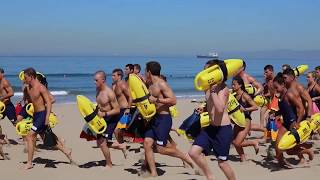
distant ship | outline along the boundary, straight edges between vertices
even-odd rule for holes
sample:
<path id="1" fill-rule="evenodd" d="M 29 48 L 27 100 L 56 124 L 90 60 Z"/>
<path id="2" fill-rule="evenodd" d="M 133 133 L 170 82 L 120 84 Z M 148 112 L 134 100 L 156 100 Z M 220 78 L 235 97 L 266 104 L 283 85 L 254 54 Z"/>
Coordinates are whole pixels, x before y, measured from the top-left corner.
<path id="1" fill-rule="evenodd" d="M 218 59 L 218 53 L 216 52 L 210 52 L 209 54 L 205 55 L 197 55 L 197 58 L 207 58 Z"/>

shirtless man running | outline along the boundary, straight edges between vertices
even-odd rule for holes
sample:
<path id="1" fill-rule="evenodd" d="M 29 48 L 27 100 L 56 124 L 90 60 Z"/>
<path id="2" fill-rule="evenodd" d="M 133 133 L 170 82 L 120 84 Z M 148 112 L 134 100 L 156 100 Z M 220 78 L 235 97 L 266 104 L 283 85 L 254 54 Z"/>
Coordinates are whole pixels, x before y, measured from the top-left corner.
<path id="1" fill-rule="evenodd" d="M 168 143 L 168 139 L 172 124 L 172 120 L 171 116 L 169 112 L 169 107 L 176 104 L 176 98 L 173 92 L 166 82 L 160 77 L 161 66 L 158 62 L 152 61 L 146 64 L 145 74 L 147 79 L 150 83 L 149 90 L 150 94 L 149 101 L 155 104 L 157 112 L 153 119 L 148 122 L 147 129 L 145 133 L 145 137 L 144 144 L 146 164 L 149 167 L 151 175 L 154 177 L 158 175 L 156 169 L 153 148 L 161 154 L 170 156 L 178 158 L 188 163 L 193 168 L 193 163 L 189 157 L 174 146 L 172 144 Z"/>
<path id="2" fill-rule="evenodd" d="M 34 109 L 33 121 L 33 125 L 26 137 L 27 144 L 28 148 L 28 160 L 26 165 L 25 170 L 33 168 L 32 162 L 34 153 L 34 145 L 36 138 L 37 134 L 41 134 L 42 140 L 44 137 L 44 132 L 49 126 L 49 117 L 51 110 L 52 106 L 48 91 L 45 86 L 42 85 L 36 78 L 36 71 L 32 68 L 28 68 L 24 70 L 25 83 L 27 84 L 26 92 L 29 96 L 32 103 L 33 103 Z M 56 139 L 55 147 L 65 154 L 70 161 L 70 163 L 74 164 L 71 155 L 71 150 L 66 148 L 63 143 L 58 138 L 54 138 Z"/>
<path id="3" fill-rule="evenodd" d="M 112 133 L 113 135 L 115 129 L 118 122 L 118 116 L 120 112 L 120 108 L 115 95 L 111 88 L 110 88 L 105 84 L 106 78 L 106 73 L 103 71 L 97 71 L 94 76 L 94 80 L 96 85 L 96 98 L 98 111 L 98 115 L 99 117 L 103 117 L 107 124 L 107 126 L 106 131 L 99 135 L 97 135 L 97 144 L 100 148 L 104 156 L 106 161 L 106 165 L 105 168 L 108 169 L 112 167 L 112 163 L 110 155 L 110 151 L 108 145 L 108 141 L 112 140 Z"/>
<path id="4" fill-rule="evenodd" d="M 118 117 L 118 120 L 119 122 L 122 117 L 122 116 L 127 115 L 130 113 L 130 109 L 132 101 L 131 95 L 130 92 L 128 85 L 128 83 L 122 79 L 123 77 L 123 71 L 120 69 L 114 69 L 112 73 L 112 79 L 113 81 L 112 88 L 116 96 L 116 98 L 120 107 L 120 113 Z M 125 146 L 123 138 L 125 128 L 118 128 L 118 125 L 115 130 L 115 134 L 118 142 L 120 143 L 119 146 L 125 149 Z"/>
<path id="5" fill-rule="evenodd" d="M 213 149 L 216 154 L 218 161 L 219 166 L 227 178 L 229 180 L 236 180 L 235 174 L 228 162 L 228 160 L 230 145 L 232 142 L 233 136 L 233 132 L 229 116 L 226 109 L 229 96 L 229 90 L 226 84 L 224 82 L 212 86 L 206 92 L 205 97 L 206 95 L 207 109 L 209 114 L 210 120 L 210 125 L 201 130 L 200 134 L 196 137 L 192 146 L 189 151 L 189 155 L 200 168 L 204 173 L 207 179 L 210 180 L 216 179 L 215 178 L 209 167 L 203 154 L 207 154 Z M 208 61 L 204 68 L 208 68 L 212 66 L 223 62 L 218 60 Z"/>

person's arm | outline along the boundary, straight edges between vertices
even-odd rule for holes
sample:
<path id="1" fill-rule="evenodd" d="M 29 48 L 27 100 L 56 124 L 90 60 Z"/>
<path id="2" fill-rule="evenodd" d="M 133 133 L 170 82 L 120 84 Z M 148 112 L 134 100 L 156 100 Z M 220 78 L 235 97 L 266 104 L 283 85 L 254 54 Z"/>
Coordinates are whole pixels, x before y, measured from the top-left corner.
<path id="1" fill-rule="evenodd" d="M 110 105 L 111 103 L 112 108 L 111 110 L 106 112 L 106 116 L 111 116 L 116 115 L 120 113 L 120 107 L 117 101 L 114 93 L 110 93 L 108 94 L 110 101 Z"/>
<path id="2" fill-rule="evenodd" d="M 55 102 L 55 98 L 54 97 L 49 90 L 48 90 L 50 101 L 53 105 Z"/>
<path id="3" fill-rule="evenodd" d="M 296 123 L 298 124 L 303 120 L 304 116 L 304 107 L 302 103 L 293 93 L 289 92 L 287 94 L 289 102 L 290 102 L 290 104 L 296 108 L 297 116 L 297 121 Z"/>
<path id="4" fill-rule="evenodd" d="M 298 88 L 298 90 L 300 93 L 302 99 L 308 103 L 307 109 L 307 113 L 306 111 L 308 117 L 311 117 L 312 113 L 313 115 L 312 104 L 312 100 L 308 92 L 306 92 L 308 91 L 304 89 L 302 85 L 298 85 L 299 90 Z"/>
<path id="5" fill-rule="evenodd" d="M 48 91 L 42 84 L 39 89 L 40 89 L 40 95 L 43 97 L 45 106 L 46 106 L 46 117 L 45 124 L 48 125 L 49 123 L 49 117 L 51 112 L 52 106 L 52 105 L 49 95 Z"/>
<path id="6" fill-rule="evenodd" d="M 246 111 L 250 112 L 258 110 L 258 106 L 256 104 L 248 94 L 245 93 L 244 92 L 243 97 L 246 103 L 250 105 L 250 107 L 244 108 L 244 111 Z"/>
<path id="7" fill-rule="evenodd" d="M 264 88 L 263 87 L 261 83 L 259 82 L 254 78 L 250 76 L 248 78 L 249 81 L 257 90 L 254 95 L 254 96 L 258 95 L 262 93 Z"/>
<path id="8" fill-rule="evenodd" d="M 319 85 L 315 85 L 314 89 L 319 95 L 320 93 L 320 86 Z M 316 96 L 318 97 L 313 97 L 312 100 L 313 101 L 319 100 L 320 98 L 320 96 Z"/>
<path id="9" fill-rule="evenodd" d="M 150 102 L 153 103 L 157 102 L 158 103 L 164 104 L 170 106 L 176 105 L 176 98 L 172 90 L 171 89 L 165 82 L 161 82 L 159 85 L 163 95 L 163 98 L 156 98 L 152 96 L 149 97 Z"/>
<path id="10" fill-rule="evenodd" d="M 4 80 L 3 85 L 4 90 L 7 92 L 6 95 L 5 95 L 1 97 L 0 96 L 0 101 L 2 101 L 11 97 L 14 95 L 14 92 L 10 84 L 7 80 Z"/>
<path id="11" fill-rule="evenodd" d="M 216 115 L 218 116 L 222 116 L 224 112 L 226 105 L 228 101 L 229 96 L 229 92 L 228 88 L 226 88 L 223 90 L 217 90 L 218 86 L 215 85 L 210 88 L 210 97 L 208 98 L 211 98 L 214 106 Z"/>
<path id="12" fill-rule="evenodd" d="M 127 108 L 125 112 L 128 113 L 130 112 L 130 108 L 132 103 L 132 99 L 130 91 L 127 83 L 126 82 L 122 82 L 124 83 L 121 83 L 121 87 L 123 91 L 123 93 L 126 98 L 128 102 L 128 107 L 125 108 Z"/>

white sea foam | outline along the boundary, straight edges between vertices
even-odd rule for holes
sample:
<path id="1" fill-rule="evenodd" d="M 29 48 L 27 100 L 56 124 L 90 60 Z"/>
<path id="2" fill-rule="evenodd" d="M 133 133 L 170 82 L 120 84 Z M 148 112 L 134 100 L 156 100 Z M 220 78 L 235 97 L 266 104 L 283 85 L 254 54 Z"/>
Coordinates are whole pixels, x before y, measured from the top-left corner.
<path id="1" fill-rule="evenodd" d="M 64 96 L 68 95 L 68 92 L 66 91 L 50 91 L 51 94 L 57 96 Z M 15 91 L 14 96 L 23 96 L 23 92 L 16 92 Z"/>

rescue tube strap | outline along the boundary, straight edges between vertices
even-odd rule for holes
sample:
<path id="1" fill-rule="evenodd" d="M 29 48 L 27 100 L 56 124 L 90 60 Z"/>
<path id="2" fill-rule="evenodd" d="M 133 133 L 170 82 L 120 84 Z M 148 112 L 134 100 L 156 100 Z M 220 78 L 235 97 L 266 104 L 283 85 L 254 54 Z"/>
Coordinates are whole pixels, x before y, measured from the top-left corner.
<path id="1" fill-rule="evenodd" d="M 228 73 L 227 68 L 225 62 L 220 63 L 218 64 L 223 74 L 223 81 L 224 83 L 227 79 Z"/>
<path id="2" fill-rule="evenodd" d="M 89 123 L 92 119 L 93 121 L 93 118 L 97 115 L 98 109 L 97 107 L 93 112 L 85 117 L 84 118 L 87 123 Z"/>
<path id="3" fill-rule="evenodd" d="M 296 129 L 294 128 L 293 127 L 290 131 L 290 132 L 294 137 L 296 140 L 297 145 L 299 142 L 300 144 L 300 137 Z"/>
<path id="4" fill-rule="evenodd" d="M 297 67 L 295 69 L 297 72 L 297 76 L 300 76 L 300 73 Z"/>
<path id="5" fill-rule="evenodd" d="M 240 105 L 239 104 L 236 108 L 228 112 L 229 115 L 239 110 L 240 109 Z"/>
<path id="6" fill-rule="evenodd" d="M 138 98 L 137 98 L 132 101 L 134 103 L 138 103 L 143 101 L 149 98 L 150 96 L 150 94 L 148 94 L 142 97 Z"/>

